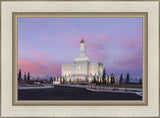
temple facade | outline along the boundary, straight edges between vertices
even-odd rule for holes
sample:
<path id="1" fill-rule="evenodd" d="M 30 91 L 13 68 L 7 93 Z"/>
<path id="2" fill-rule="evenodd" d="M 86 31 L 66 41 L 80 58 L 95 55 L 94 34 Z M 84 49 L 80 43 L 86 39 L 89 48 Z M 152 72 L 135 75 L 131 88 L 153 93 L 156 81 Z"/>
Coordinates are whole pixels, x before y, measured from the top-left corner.
<path id="1" fill-rule="evenodd" d="M 101 62 L 91 62 L 89 57 L 86 53 L 86 47 L 83 37 L 80 43 L 80 51 L 78 55 L 78 56 L 75 57 L 73 62 L 62 64 L 62 68 L 61 75 L 67 82 L 72 82 L 79 83 L 84 82 L 88 81 L 86 82 L 91 82 L 93 79 L 93 77 L 98 78 L 102 78 L 103 70 L 103 63 Z"/>

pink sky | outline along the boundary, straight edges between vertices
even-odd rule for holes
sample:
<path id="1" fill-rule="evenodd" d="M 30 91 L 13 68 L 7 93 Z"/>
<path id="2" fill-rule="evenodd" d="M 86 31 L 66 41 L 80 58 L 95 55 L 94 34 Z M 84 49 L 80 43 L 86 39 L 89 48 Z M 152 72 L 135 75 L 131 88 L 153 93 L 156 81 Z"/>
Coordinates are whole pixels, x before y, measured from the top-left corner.
<path id="1" fill-rule="evenodd" d="M 131 76 L 142 77 L 142 18 L 18 18 L 18 69 L 21 69 L 23 73 L 26 72 L 30 72 L 33 76 L 40 75 L 44 76 L 61 75 L 61 64 L 74 61 L 74 57 L 78 55 L 79 51 L 79 46 L 81 38 L 83 37 L 85 41 L 86 45 L 87 53 L 91 59 L 91 61 L 98 61 L 103 62 L 104 67 L 109 75 L 110 74 L 113 73 L 118 76 L 122 73 L 127 74 L 125 73 L 129 72 Z"/>

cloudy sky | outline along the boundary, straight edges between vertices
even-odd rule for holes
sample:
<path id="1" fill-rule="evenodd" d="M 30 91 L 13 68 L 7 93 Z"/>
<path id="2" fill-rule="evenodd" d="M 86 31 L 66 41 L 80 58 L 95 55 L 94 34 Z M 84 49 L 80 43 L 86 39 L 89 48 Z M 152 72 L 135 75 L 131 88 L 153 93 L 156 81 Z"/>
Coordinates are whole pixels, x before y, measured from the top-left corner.
<path id="1" fill-rule="evenodd" d="M 98 61 L 103 62 L 104 67 L 106 70 L 107 74 L 113 74 L 118 76 L 122 73 L 125 75 L 128 71 L 131 76 L 142 77 L 142 18 L 18 18 L 18 68 L 22 70 L 22 72 L 29 72 L 33 75 L 40 75 L 44 76 L 49 75 L 57 75 L 61 74 L 61 64 L 74 61 L 74 57 L 78 55 L 80 42 L 82 37 L 84 38 L 86 45 L 86 51 L 92 61 Z"/>

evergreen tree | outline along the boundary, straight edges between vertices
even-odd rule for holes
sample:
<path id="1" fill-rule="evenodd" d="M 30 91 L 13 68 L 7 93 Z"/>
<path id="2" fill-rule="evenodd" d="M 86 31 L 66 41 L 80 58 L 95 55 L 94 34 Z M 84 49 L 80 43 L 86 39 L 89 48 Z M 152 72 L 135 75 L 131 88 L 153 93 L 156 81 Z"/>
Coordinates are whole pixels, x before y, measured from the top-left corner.
<path id="1" fill-rule="evenodd" d="M 119 84 L 121 84 L 123 80 L 123 74 L 121 72 Z"/>
<path id="2" fill-rule="evenodd" d="M 53 80 L 51 76 L 50 79 L 50 83 L 53 83 Z"/>
<path id="3" fill-rule="evenodd" d="M 60 83 L 62 83 L 62 77 L 60 75 Z"/>
<path id="4" fill-rule="evenodd" d="M 100 86 L 102 82 L 100 78 L 99 84 Z"/>
<path id="5" fill-rule="evenodd" d="M 54 76 L 53 80 L 56 81 L 56 78 Z"/>
<path id="6" fill-rule="evenodd" d="M 109 74 L 107 77 L 107 83 L 109 83 Z"/>
<path id="7" fill-rule="evenodd" d="M 115 83 L 116 82 L 115 77 L 114 75 L 113 77 L 113 83 Z"/>
<path id="8" fill-rule="evenodd" d="M 112 72 L 111 77 L 111 85 L 115 84 L 114 83 L 114 77 Z"/>
<path id="9" fill-rule="evenodd" d="M 87 75 L 85 77 L 85 81 L 88 82 L 89 82 Z"/>
<path id="10" fill-rule="evenodd" d="M 93 79 L 92 83 L 96 83 L 96 79 L 94 75 L 93 77 Z"/>
<path id="11" fill-rule="evenodd" d="M 24 81 L 26 81 L 26 73 L 24 73 Z"/>
<path id="12" fill-rule="evenodd" d="M 28 72 L 27 78 L 27 82 L 31 81 L 30 80 L 30 73 Z"/>
<path id="13" fill-rule="evenodd" d="M 102 78 L 102 84 L 106 84 L 106 70 L 104 68 Z"/>
<path id="14" fill-rule="evenodd" d="M 21 69 L 19 69 L 18 76 L 18 80 L 20 83 L 21 79 Z"/>
<path id="15" fill-rule="evenodd" d="M 63 84 L 67 83 L 66 82 L 65 78 L 63 76 Z M 71 79 L 70 80 L 71 82 Z"/>
<path id="16" fill-rule="evenodd" d="M 129 76 L 130 76 L 128 71 L 126 78 L 126 82 L 128 85 L 129 81 Z"/>
<path id="17" fill-rule="evenodd" d="M 142 79 L 140 77 L 139 81 L 139 84 L 142 84 Z"/>

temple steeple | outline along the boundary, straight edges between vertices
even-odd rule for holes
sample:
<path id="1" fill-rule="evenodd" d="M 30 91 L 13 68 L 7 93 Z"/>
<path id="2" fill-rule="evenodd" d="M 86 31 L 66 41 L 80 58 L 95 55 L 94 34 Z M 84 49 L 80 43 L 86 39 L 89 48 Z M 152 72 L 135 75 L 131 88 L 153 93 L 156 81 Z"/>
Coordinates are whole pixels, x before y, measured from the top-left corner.
<path id="1" fill-rule="evenodd" d="M 90 61 L 90 58 L 87 56 L 86 51 L 86 47 L 83 37 L 80 42 L 80 52 L 78 56 L 76 58 L 75 56 L 75 61 Z"/>
<path id="2" fill-rule="evenodd" d="M 84 53 L 86 56 L 86 47 L 83 37 L 80 43 L 80 53 Z"/>

